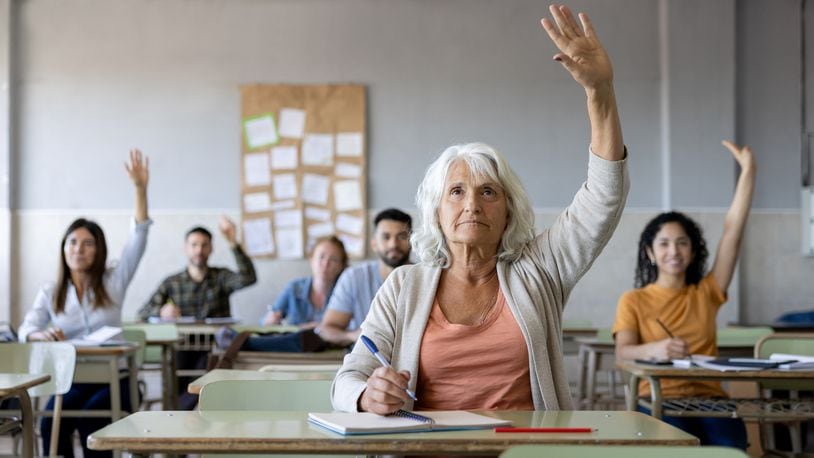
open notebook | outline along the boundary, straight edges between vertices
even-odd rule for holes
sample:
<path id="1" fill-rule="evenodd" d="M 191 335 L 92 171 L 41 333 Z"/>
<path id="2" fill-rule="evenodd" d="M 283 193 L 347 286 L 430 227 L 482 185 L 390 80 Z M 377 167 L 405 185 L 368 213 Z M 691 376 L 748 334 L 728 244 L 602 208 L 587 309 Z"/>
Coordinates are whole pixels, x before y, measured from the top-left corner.
<path id="1" fill-rule="evenodd" d="M 401 410 L 392 415 L 384 416 L 371 413 L 309 413 L 309 422 L 345 435 L 395 433 L 406 432 L 420 432 L 454 430 L 483 429 L 511 425 L 511 421 L 494 418 L 465 411 L 440 411 L 412 412 Z"/>
<path id="2" fill-rule="evenodd" d="M 101 328 L 81 338 L 75 339 L 71 339 L 69 342 L 76 346 L 93 346 L 116 345 L 123 345 L 128 343 L 126 341 L 120 340 L 122 332 L 122 327 L 106 326 L 102 326 Z"/>

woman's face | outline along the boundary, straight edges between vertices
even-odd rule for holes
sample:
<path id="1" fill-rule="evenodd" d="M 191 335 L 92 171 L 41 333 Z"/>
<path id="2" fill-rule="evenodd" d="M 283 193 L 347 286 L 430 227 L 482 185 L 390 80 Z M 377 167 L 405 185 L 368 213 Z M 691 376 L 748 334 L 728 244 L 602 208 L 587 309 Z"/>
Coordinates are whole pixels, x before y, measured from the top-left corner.
<path id="1" fill-rule="evenodd" d="M 333 284 L 343 269 L 343 256 L 341 251 L 337 246 L 332 243 L 327 241 L 323 241 L 316 246 L 310 260 L 312 275 Z"/>
<path id="2" fill-rule="evenodd" d="M 456 244 L 467 245 L 496 252 L 508 222 L 507 200 L 503 187 L 487 178 L 477 178 L 472 176 L 466 162 L 457 162 L 451 165 L 445 183 L 438 211 L 439 222 L 446 240 L 450 247 Z"/>
<path id="3" fill-rule="evenodd" d="M 71 271 L 82 272 L 88 271 L 93 265 L 96 255 L 96 241 L 90 232 L 86 228 L 80 227 L 70 233 L 66 239 L 63 249 L 65 258 L 67 265 Z"/>
<path id="4" fill-rule="evenodd" d="M 685 273 L 693 258 L 692 245 L 691 240 L 681 225 L 676 222 L 670 222 L 664 224 L 655 236 L 652 246 L 648 253 L 649 258 L 656 263 L 659 273 L 663 273 L 673 275 L 681 275 Z"/>

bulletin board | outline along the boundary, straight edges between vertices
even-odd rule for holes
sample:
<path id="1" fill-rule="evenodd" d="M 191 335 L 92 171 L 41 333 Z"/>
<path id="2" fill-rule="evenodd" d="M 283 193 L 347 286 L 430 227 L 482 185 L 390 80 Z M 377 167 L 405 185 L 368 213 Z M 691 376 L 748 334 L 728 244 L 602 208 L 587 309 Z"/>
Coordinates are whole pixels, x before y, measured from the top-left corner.
<path id="1" fill-rule="evenodd" d="M 310 254 L 316 239 L 336 234 L 344 243 L 350 257 L 364 258 L 366 241 L 366 105 L 365 88 L 361 85 L 258 85 L 241 86 L 241 190 L 242 226 L 246 251 L 251 257 L 282 259 L 303 259 Z"/>

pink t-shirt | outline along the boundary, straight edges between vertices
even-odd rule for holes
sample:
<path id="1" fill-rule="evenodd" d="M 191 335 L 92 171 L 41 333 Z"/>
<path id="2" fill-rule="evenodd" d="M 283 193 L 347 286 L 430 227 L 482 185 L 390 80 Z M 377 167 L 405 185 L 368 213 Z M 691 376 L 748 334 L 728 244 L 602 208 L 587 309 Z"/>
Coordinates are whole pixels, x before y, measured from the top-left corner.
<path id="1" fill-rule="evenodd" d="M 507 305 L 503 294 L 500 290 L 494 307 L 480 324 L 471 326 L 450 323 L 435 300 L 422 340 L 419 361 L 416 410 L 535 410 L 531 394 L 528 351 L 525 340 L 515 318 Z"/>

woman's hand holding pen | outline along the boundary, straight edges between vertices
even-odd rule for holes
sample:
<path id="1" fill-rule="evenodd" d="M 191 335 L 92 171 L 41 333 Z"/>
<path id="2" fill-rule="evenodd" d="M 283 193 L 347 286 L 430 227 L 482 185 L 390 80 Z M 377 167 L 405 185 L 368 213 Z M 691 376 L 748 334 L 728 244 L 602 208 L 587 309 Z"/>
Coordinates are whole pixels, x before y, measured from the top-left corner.
<path id="1" fill-rule="evenodd" d="M 410 398 L 406 390 L 410 377 L 409 371 L 403 371 L 397 372 L 391 367 L 382 366 L 374 370 L 372 374 L 367 381 L 367 387 L 359 399 L 359 406 L 361 411 L 371 412 L 381 415 L 385 415 L 390 414 L 402 408 Z"/>
<path id="2" fill-rule="evenodd" d="M 49 328 L 42 331 L 32 332 L 28 337 L 27 341 L 62 341 L 67 339 L 63 332 L 60 328 Z"/>
<path id="3" fill-rule="evenodd" d="M 658 341 L 652 343 L 652 353 L 650 357 L 657 360 L 664 360 L 681 359 L 687 357 L 689 354 L 689 347 L 686 341 L 676 337 L 668 338 Z"/>

